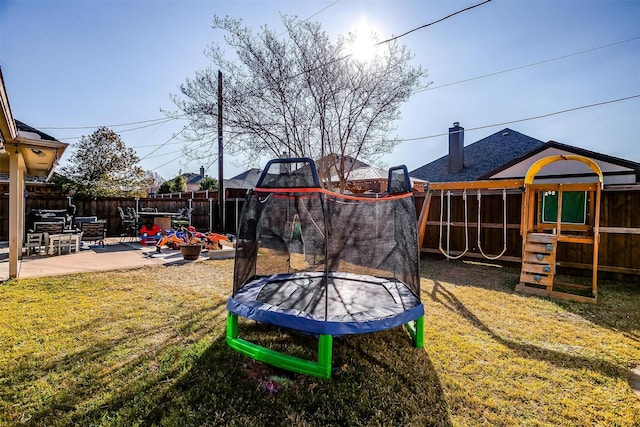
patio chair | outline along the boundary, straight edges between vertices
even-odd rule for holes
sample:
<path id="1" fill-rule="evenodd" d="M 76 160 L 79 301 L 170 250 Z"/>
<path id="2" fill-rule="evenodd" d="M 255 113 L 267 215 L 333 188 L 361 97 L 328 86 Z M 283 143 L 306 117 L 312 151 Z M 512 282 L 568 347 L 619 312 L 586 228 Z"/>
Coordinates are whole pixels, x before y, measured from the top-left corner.
<path id="1" fill-rule="evenodd" d="M 104 247 L 104 240 L 106 237 L 106 221 L 96 221 L 94 222 L 80 222 L 80 231 L 82 234 L 81 241 L 87 241 L 97 243 Z"/>
<path id="2" fill-rule="evenodd" d="M 72 233 L 62 233 L 56 238 L 55 243 L 54 251 L 57 251 L 57 255 L 61 255 L 64 252 L 70 254 L 74 245 L 74 241 Z"/>
<path id="3" fill-rule="evenodd" d="M 80 223 L 85 222 L 94 222 L 98 221 L 98 220 L 97 216 L 84 216 L 82 217 L 75 217 L 74 220 L 74 228 L 77 230 L 81 229 L 80 228 Z"/>
<path id="4" fill-rule="evenodd" d="M 64 222 L 60 221 L 56 221 L 54 222 L 34 222 L 34 227 L 32 231 L 36 233 L 40 233 L 59 234 L 63 232 L 64 226 Z"/>
<path id="5" fill-rule="evenodd" d="M 43 253 L 43 245 L 44 233 L 28 233 L 25 240 L 24 245 L 28 256 L 32 253 L 39 254 Z"/>
<path id="6" fill-rule="evenodd" d="M 178 215 L 177 215 L 171 219 L 171 225 L 173 229 L 179 229 L 183 226 L 185 227 L 191 225 L 190 220 L 191 214 L 194 209 L 185 207 L 178 209 Z"/>
<path id="7" fill-rule="evenodd" d="M 121 241 L 124 237 L 137 238 L 139 226 L 138 222 L 135 215 L 135 211 L 130 207 L 124 209 L 120 206 L 117 208 L 121 219 Z M 125 213 L 125 209 L 128 211 Z"/>
<path id="8" fill-rule="evenodd" d="M 129 206 L 127 206 L 126 209 L 127 215 L 131 218 L 135 220 L 137 220 L 138 219 L 138 215 L 133 207 Z M 143 211 L 147 211 L 152 212 L 145 208 Z"/>
<path id="9" fill-rule="evenodd" d="M 54 222 L 34 222 L 34 229 L 29 232 L 43 233 L 43 245 L 45 249 L 44 252 L 48 253 L 50 248 L 49 247 L 50 243 L 49 239 L 49 235 L 62 234 L 64 229 L 64 223 L 58 221 Z"/>
<path id="10" fill-rule="evenodd" d="M 71 210 L 63 209 L 32 209 L 29 215 L 33 220 L 35 222 L 62 222 L 65 227 L 69 226 L 73 214 Z"/>

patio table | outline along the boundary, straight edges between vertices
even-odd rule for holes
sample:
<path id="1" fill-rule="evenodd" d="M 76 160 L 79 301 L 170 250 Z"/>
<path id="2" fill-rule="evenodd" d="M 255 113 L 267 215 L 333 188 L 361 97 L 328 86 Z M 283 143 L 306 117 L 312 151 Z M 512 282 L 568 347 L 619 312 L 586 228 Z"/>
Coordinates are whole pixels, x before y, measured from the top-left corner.
<path id="1" fill-rule="evenodd" d="M 178 213 L 174 212 L 149 212 L 139 211 L 138 214 L 140 218 L 142 223 L 158 225 L 162 230 L 167 230 L 171 228 L 171 219 L 179 215 Z"/>

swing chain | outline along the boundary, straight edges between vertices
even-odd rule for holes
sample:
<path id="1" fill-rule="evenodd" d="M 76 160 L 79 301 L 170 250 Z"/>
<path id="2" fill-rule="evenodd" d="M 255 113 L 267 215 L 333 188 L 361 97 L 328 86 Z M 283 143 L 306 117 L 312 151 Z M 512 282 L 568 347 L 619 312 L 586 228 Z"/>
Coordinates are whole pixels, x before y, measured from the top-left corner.
<path id="1" fill-rule="evenodd" d="M 481 243 L 481 192 L 482 191 L 478 190 L 477 195 L 478 206 L 477 233 L 477 243 L 479 252 L 487 259 L 491 260 L 495 260 L 501 257 L 506 252 L 507 248 L 507 202 L 506 189 L 503 189 L 503 195 L 502 193 L 503 203 L 503 250 L 497 255 L 488 255 L 483 251 Z"/>
<path id="2" fill-rule="evenodd" d="M 439 235 L 439 250 L 446 258 L 452 260 L 459 259 L 467 253 L 469 249 L 468 226 L 468 214 L 467 193 L 465 188 L 462 195 L 464 203 L 464 214 L 465 220 L 464 224 L 465 228 L 465 250 L 456 256 L 450 255 L 450 247 L 451 203 L 451 191 L 447 191 L 447 247 L 446 252 L 442 246 L 442 238 L 443 234 L 442 230 L 443 226 L 444 192 L 441 190 L 440 214 Z"/>

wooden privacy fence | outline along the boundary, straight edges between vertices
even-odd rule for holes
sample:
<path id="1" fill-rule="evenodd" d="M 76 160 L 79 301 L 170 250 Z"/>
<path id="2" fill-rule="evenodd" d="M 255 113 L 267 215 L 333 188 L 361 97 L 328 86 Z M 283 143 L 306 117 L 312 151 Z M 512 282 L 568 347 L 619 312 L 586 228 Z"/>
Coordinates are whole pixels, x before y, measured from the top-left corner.
<path id="1" fill-rule="evenodd" d="M 467 182 L 463 183 L 432 183 L 428 193 L 418 193 L 414 199 L 419 217 L 426 197 L 430 195 L 428 215 L 425 220 L 423 241 L 421 247 L 421 253 L 443 256 L 442 250 L 454 259 L 466 251 L 462 258 L 482 260 L 504 253 L 497 260 L 502 261 L 520 263 L 522 259 L 522 240 L 520 229 L 523 191 L 516 182 L 504 183 L 502 188 L 495 181 L 492 188 L 482 188 L 482 183 Z M 603 187 L 600 220 L 600 243 L 598 268 L 602 273 L 634 275 L 634 280 L 640 280 L 640 185 L 612 185 Z M 567 243 L 558 248 L 557 257 L 558 266 L 571 270 L 590 270 L 592 266 L 592 246 Z M 480 191 L 480 239 L 478 239 L 478 191 Z M 503 189 L 506 196 L 506 225 L 504 219 L 504 210 Z"/>
<path id="2" fill-rule="evenodd" d="M 477 226 L 478 188 L 481 193 L 480 205 L 481 209 L 480 239 L 482 251 L 489 256 L 500 254 L 504 248 L 504 211 L 503 190 L 494 181 L 493 188 L 483 188 L 481 183 L 432 183 L 429 191 L 431 197 L 421 253 L 442 255 L 439 248 L 448 249 L 450 254 L 457 257 L 465 248 L 465 237 L 469 247 L 464 257 L 475 259 L 485 259 L 478 247 Z M 635 280 L 640 279 L 640 185 L 611 185 L 604 188 L 602 195 L 600 226 L 601 239 L 600 244 L 599 269 L 603 272 L 635 275 Z M 34 209 L 65 209 L 70 203 L 76 205 L 76 216 L 97 216 L 107 222 L 107 232 L 109 236 L 119 236 L 122 232 L 117 206 L 137 208 L 154 207 L 163 212 L 175 212 L 182 207 L 192 207 L 191 223 L 200 231 L 212 230 L 217 221 L 218 211 L 217 200 L 204 191 L 154 198 L 100 198 L 93 200 L 76 200 L 52 194 L 33 194 L 25 199 L 25 210 L 27 214 Z M 522 254 L 522 240 L 520 233 L 522 191 L 515 180 L 506 187 L 506 249 L 498 260 L 520 263 Z M 591 253 L 588 246 L 567 244 L 558 249 L 558 266 L 580 269 L 590 268 Z M 225 222 L 223 232 L 235 233 L 244 198 L 244 190 L 230 195 L 225 201 Z M 0 241 L 8 241 L 8 196 L 4 193 L 0 198 Z M 416 193 L 415 202 L 418 215 L 420 215 L 426 193 Z M 441 199 L 443 222 L 449 214 L 449 239 L 445 225 L 441 226 Z M 466 188 L 467 201 L 466 234 L 463 193 Z M 26 227 L 31 228 L 27 220 Z"/>
<path id="3" fill-rule="evenodd" d="M 217 199 L 209 198 L 142 198 L 138 199 L 130 198 L 100 198 L 89 200 L 79 200 L 62 196 L 46 195 L 40 196 L 36 195 L 25 198 L 25 229 L 32 229 L 33 221 L 32 211 L 37 209 L 58 210 L 64 210 L 71 204 L 75 206 L 76 210 L 75 216 L 96 216 L 107 223 L 107 236 L 120 236 L 123 232 L 118 207 L 131 207 L 138 210 L 149 207 L 155 208 L 160 212 L 176 212 L 182 208 L 192 208 L 191 223 L 198 231 L 208 231 L 212 230 L 235 234 L 240 213 L 244 202 L 244 198 L 225 198 L 225 217 L 223 230 L 217 229 L 219 211 Z M 3 195 L 0 199 L 0 241 L 8 241 L 8 197 Z M 188 196 L 191 193 L 182 193 Z"/>

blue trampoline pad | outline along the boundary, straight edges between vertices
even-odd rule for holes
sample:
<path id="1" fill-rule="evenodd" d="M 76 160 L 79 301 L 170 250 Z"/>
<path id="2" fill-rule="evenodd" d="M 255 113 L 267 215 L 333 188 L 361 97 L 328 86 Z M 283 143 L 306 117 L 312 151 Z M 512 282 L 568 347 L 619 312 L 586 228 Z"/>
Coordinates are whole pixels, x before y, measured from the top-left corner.
<path id="1" fill-rule="evenodd" d="M 232 313 L 250 319 L 313 334 L 323 334 L 335 336 L 379 331 L 399 326 L 416 319 L 424 314 L 424 308 L 419 298 L 402 282 L 398 280 L 350 273 L 333 272 L 326 276 L 324 272 L 306 272 L 258 277 L 245 285 L 232 297 L 228 300 L 227 309 Z"/>

